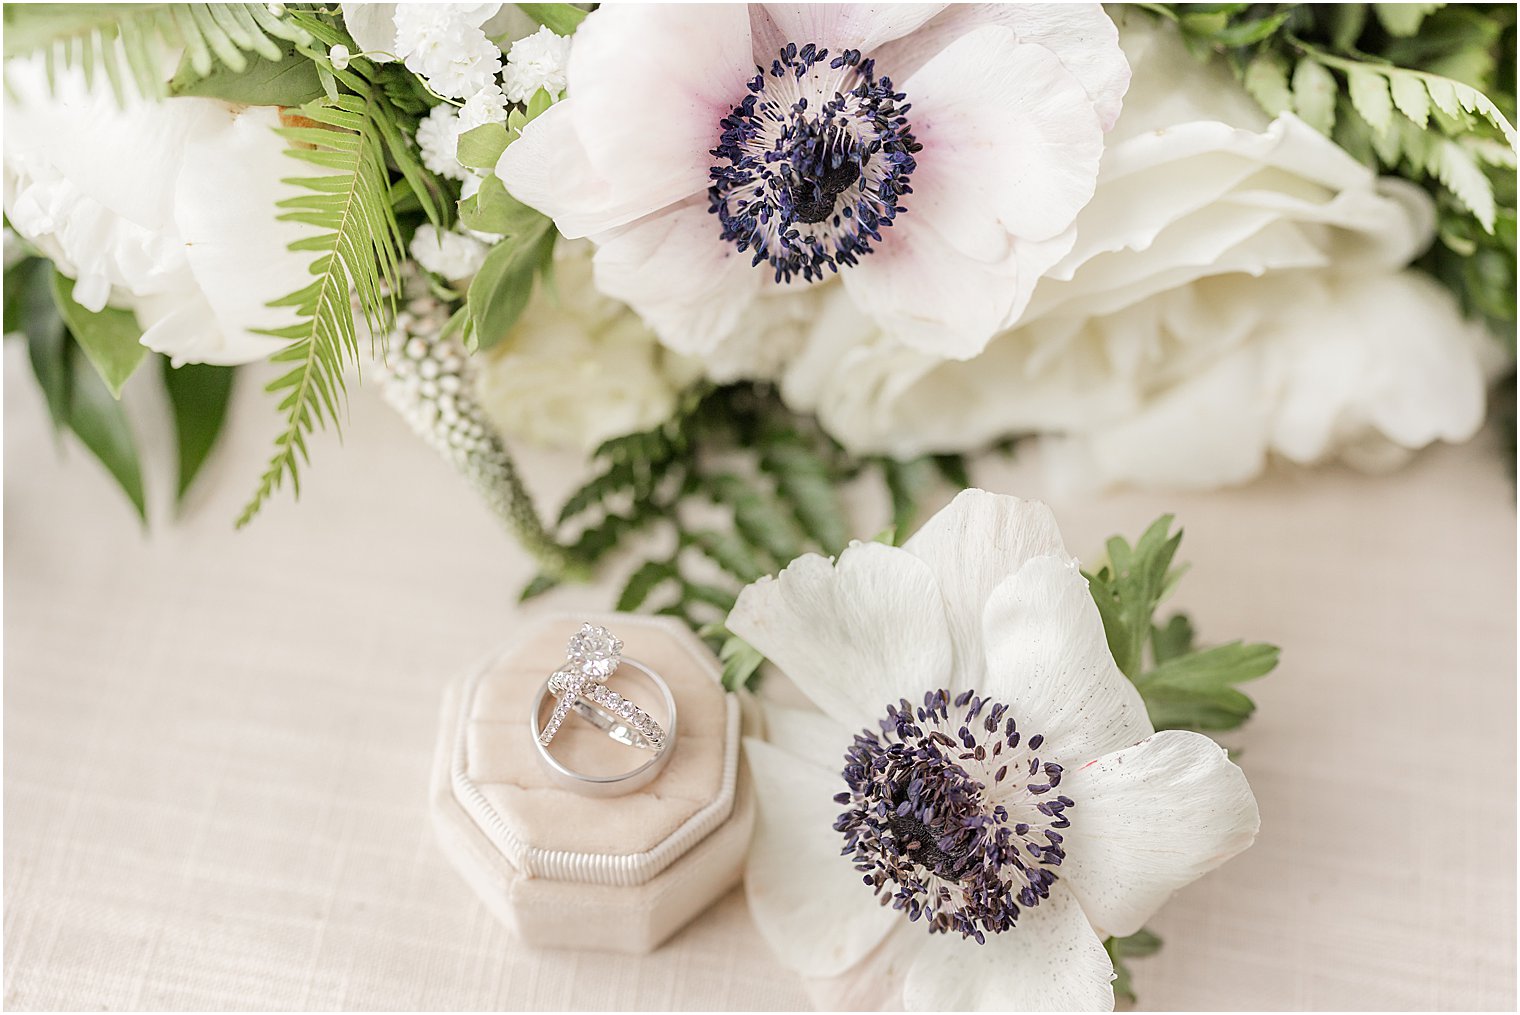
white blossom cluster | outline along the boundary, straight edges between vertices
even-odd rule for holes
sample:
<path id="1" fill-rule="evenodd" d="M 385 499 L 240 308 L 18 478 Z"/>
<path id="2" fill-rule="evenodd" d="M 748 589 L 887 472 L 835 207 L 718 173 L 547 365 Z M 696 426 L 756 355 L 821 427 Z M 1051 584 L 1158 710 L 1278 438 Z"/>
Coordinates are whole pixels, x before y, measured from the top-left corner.
<path id="1" fill-rule="evenodd" d="M 522 490 L 514 462 L 474 398 L 474 362 L 456 338 L 444 332 L 450 313 L 448 305 L 427 292 L 419 277 L 406 279 L 409 295 L 395 319 L 387 360 L 376 365 L 383 397 L 406 420 L 415 433 L 447 459 L 469 480 L 496 515 L 518 534 L 537 532 L 538 523 Z"/>

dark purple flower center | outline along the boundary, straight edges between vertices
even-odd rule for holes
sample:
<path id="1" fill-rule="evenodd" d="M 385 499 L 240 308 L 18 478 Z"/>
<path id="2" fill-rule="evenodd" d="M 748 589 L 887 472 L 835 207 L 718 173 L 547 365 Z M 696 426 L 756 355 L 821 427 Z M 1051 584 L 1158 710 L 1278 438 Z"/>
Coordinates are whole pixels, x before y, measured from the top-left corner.
<path id="1" fill-rule="evenodd" d="M 753 264 L 769 263 L 778 282 L 818 280 L 869 253 L 899 212 L 920 147 L 905 115 L 910 107 L 888 78 L 875 76 L 874 62 L 851 49 L 832 57 L 814 44 L 787 44 L 768 68 L 759 67 L 742 102 L 722 119 L 719 143 L 710 152 L 718 161 L 710 168 L 709 210 L 720 219 L 723 239 L 753 254 Z"/>
<path id="2" fill-rule="evenodd" d="M 1065 855 L 1061 830 L 1071 826 L 1066 811 L 1076 804 L 1056 791 L 1062 776 L 1062 766 L 1041 760 L 1042 734 L 1024 735 L 1005 706 L 967 691 L 952 699 L 946 690 L 928 692 L 917 709 L 904 700 L 888 707 L 879 732 L 862 731 L 846 752 L 843 776 L 849 790 L 834 797 L 845 809 L 833 826 L 846 838 L 843 851 L 878 897 L 915 921 L 923 917 L 931 934 L 955 932 L 983 943 L 986 935 L 1014 928 L 1022 909 L 1033 908 L 1048 896 Z"/>

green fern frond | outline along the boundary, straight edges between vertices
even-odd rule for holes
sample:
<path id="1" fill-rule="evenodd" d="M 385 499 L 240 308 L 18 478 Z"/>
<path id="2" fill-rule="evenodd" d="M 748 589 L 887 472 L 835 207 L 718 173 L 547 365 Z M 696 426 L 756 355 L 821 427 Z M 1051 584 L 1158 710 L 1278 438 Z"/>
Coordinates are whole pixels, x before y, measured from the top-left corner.
<path id="1" fill-rule="evenodd" d="M 286 154 L 325 171 L 323 175 L 288 180 L 305 192 L 279 202 L 281 220 L 300 222 L 323 230 L 295 243 L 291 249 L 316 253 L 311 284 L 272 305 L 293 307 L 302 321 L 267 333 L 292 343 L 271 359 L 290 368 L 267 387 L 281 397 L 285 426 L 275 442 L 276 452 L 237 524 L 246 525 L 287 476 L 298 493 L 300 466 L 308 460 L 306 439 L 318 425 L 339 425 L 339 409 L 346 391 L 343 370 L 358 359 L 359 350 L 354 308 L 356 304 L 373 341 L 384 334 L 393 310 L 393 294 L 398 291 L 398 266 L 404 255 L 402 235 L 391 208 L 382 134 L 369 101 L 357 95 L 342 95 L 301 106 L 298 116 L 309 123 L 280 129 L 290 145 Z"/>
<path id="2" fill-rule="evenodd" d="M 203 77 L 219 66 L 241 73 L 248 65 L 249 53 L 276 62 L 286 54 L 286 44 L 309 45 L 312 38 L 301 28 L 271 13 L 267 3 L 200 3 L 88 4 L 6 4 L 3 11 L 5 58 L 43 53 L 51 83 L 59 66 L 81 69 L 92 87 L 97 75 L 105 74 L 119 102 L 124 98 L 124 84 L 130 81 L 141 96 L 154 100 L 167 93 L 166 55 L 182 50 L 195 74 Z"/>

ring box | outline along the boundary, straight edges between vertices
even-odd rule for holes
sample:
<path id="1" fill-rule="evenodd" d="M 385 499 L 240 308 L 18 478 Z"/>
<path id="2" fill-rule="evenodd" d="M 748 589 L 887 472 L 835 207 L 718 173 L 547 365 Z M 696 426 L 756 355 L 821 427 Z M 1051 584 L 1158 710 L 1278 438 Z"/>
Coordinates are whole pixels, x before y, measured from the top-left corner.
<path id="1" fill-rule="evenodd" d="M 703 642 L 673 618 L 615 614 L 602 616 L 550 615 L 526 623 L 513 644 L 452 684 L 445 695 L 431 790 L 432 819 L 441 849 L 494 914 L 520 938 L 537 946 L 595 949 L 637 954 L 649 952 L 739 882 L 755 809 L 738 767 L 745 712 L 737 695 L 723 691 L 719 663 Z M 626 796 L 597 799 L 556 784 L 539 758 L 529 727 L 529 711 L 548 675 L 564 663 L 566 642 L 584 621 L 604 625 L 624 641 L 624 655 L 653 669 L 668 683 L 677 705 L 679 719 L 671 758 L 654 782 Z M 635 749 L 613 742 L 589 723 L 567 722 L 550 748 L 569 758 L 580 752 L 626 751 L 630 769 L 639 763 Z"/>

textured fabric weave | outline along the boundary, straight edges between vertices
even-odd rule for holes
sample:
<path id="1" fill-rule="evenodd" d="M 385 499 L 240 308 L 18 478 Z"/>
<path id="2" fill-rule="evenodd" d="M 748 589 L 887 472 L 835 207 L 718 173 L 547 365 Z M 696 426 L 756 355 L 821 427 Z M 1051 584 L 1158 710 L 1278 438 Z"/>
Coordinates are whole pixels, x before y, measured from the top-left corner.
<path id="1" fill-rule="evenodd" d="M 804 987 L 768 955 L 736 891 L 647 958 L 536 950 L 510 939 L 444 861 L 427 820 L 427 787 L 442 686 L 502 639 L 530 565 L 460 481 L 365 389 L 356 392 L 346 446 L 319 438 L 298 507 L 282 495 L 246 532 L 230 525 L 261 466 L 275 422 L 255 371 L 243 377 L 225 446 L 180 523 L 142 533 L 102 470 L 74 443 L 59 458 L 17 342 L 7 344 L 5 390 L 4 976 L 8 1008 L 766 1009 L 806 1006 Z M 1180 595 L 1206 639 L 1265 638 L 1285 647 L 1281 670 L 1250 689 L 1261 708 L 1246 732 L 1232 737 L 1261 803 L 1263 831 L 1251 851 L 1178 895 L 1152 924 L 1167 946 L 1134 968 L 1145 1008 L 1514 1008 L 1515 1002 L 1515 519 L 1512 490 L 1491 442 L 1432 452 L 1396 476 L 1281 472 L 1248 489 L 1205 497 L 1140 495 L 1053 503 L 1072 551 L 1091 555 L 1113 531 L 1135 535 L 1158 513 L 1175 510 L 1188 531 L 1182 555 L 1196 564 Z M 1046 497 L 1029 470 L 999 461 L 976 470 L 982 486 Z M 559 590 L 540 608 L 608 609 L 619 574 L 600 587 Z M 529 462 L 550 502 L 578 479 L 565 462 Z M 866 496 L 857 505 L 865 534 L 883 527 L 884 506 Z M 163 421 L 142 417 L 140 432 L 165 439 Z M 148 478 L 167 488 L 164 462 Z"/>

